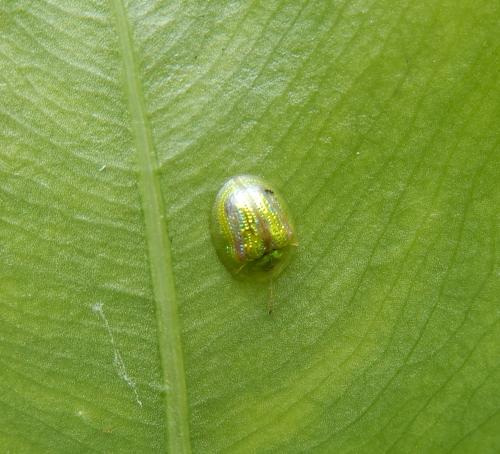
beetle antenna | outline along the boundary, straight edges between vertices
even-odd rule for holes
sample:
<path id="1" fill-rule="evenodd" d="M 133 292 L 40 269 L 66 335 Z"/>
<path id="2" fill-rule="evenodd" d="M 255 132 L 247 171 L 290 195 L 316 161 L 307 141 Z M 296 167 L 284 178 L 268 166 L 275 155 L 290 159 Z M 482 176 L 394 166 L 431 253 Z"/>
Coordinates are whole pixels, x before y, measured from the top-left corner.
<path id="1" fill-rule="evenodd" d="M 237 274 L 245 267 L 246 263 L 243 263 L 235 272 L 235 274 Z"/>
<path id="2" fill-rule="evenodd" d="M 268 304 L 268 314 L 271 315 L 273 310 L 274 299 L 273 280 L 271 277 L 270 282 L 270 292 Z"/>

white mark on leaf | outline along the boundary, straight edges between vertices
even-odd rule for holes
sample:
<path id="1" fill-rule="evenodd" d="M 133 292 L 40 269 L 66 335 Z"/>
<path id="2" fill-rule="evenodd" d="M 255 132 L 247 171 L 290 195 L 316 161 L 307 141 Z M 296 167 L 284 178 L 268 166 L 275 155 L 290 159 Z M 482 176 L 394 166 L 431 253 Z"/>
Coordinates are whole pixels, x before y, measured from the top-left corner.
<path id="1" fill-rule="evenodd" d="M 149 383 L 149 388 L 157 392 L 164 393 L 168 392 L 170 390 L 170 386 L 167 383 L 165 384 Z"/>
<path id="2" fill-rule="evenodd" d="M 135 397 L 136 401 L 141 408 L 143 404 L 139 397 L 136 384 L 132 377 L 129 376 L 127 371 L 122 357 L 117 347 L 108 321 L 104 313 L 103 307 L 103 303 L 96 303 L 91 306 L 93 312 L 99 316 L 103 323 L 105 327 L 109 337 L 113 350 L 114 357 L 113 362 L 120 378 L 124 380 L 131 389 Z"/>
<path id="3" fill-rule="evenodd" d="M 76 414 L 76 416 L 84 421 L 90 421 L 90 418 L 87 412 L 83 409 L 78 409 L 75 414 Z"/>

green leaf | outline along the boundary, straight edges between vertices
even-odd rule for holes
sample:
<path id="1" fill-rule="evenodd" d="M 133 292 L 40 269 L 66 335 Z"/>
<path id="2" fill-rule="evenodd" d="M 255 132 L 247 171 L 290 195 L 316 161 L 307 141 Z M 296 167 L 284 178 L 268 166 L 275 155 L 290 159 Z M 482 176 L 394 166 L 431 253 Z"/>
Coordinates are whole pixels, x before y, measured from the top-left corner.
<path id="1" fill-rule="evenodd" d="M 496 452 L 500 451 L 499 198 L 500 54 L 498 40 L 500 3 L 486 0 L 395 2 L 384 0 L 218 2 L 11 0 L 0 3 L 0 444 L 2 452 L 198 452 Z M 295 216 L 300 244 L 293 262 L 275 283 L 275 311 L 267 315 L 269 286 L 235 281 L 219 263 L 209 237 L 209 212 L 217 190 L 227 177 L 241 173 L 261 175 L 280 189 Z"/>

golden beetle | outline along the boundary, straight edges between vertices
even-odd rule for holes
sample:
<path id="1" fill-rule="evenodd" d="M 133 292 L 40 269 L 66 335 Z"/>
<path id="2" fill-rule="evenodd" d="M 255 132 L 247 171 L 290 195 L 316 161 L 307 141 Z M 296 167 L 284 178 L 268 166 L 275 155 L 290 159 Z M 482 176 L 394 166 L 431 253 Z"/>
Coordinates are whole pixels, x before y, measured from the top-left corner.
<path id="1" fill-rule="evenodd" d="M 273 187 L 259 177 L 248 175 L 234 176 L 226 181 L 217 194 L 212 211 L 211 232 L 216 251 L 220 259 L 226 267 L 235 277 L 259 280 L 272 280 L 286 267 L 297 244 L 294 226 L 288 209 L 283 199 Z"/>

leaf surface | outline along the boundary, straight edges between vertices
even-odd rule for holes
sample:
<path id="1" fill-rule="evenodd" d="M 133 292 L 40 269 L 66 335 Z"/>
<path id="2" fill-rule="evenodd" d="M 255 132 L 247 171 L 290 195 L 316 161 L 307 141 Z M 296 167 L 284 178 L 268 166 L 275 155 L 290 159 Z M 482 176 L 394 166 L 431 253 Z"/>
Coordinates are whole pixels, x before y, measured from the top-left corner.
<path id="1" fill-rule="evenodd" d="M 498 121 L 500 117 L 499 3 L 484 0 L 403 2 L 375 1 L 211 2 L 12 0 L 0 4 L 0 445 L 5 452 L 490 452 L 500 451 L 500 358 L 498 217 L 500 174 Z M 227 177 L 246 172 L 266 178 L 282 191 L 294 215 L 300 243 L 294 260 L 275 284 L 275 311 L 267 316 L 268 285 L 233 280 L 218 261 L 209 237 L 209 212 L 217 190 Z"/>

